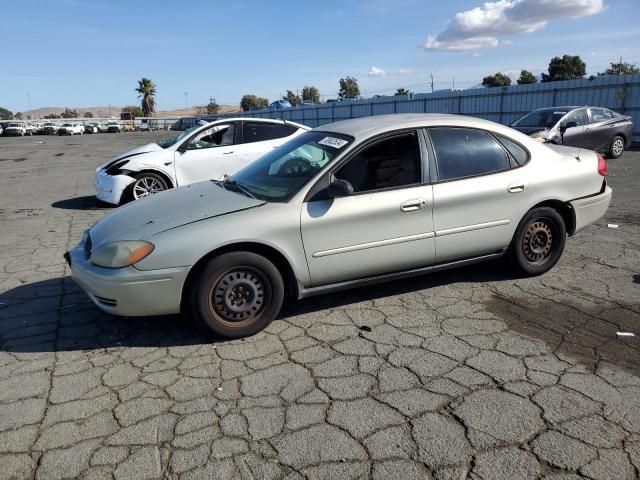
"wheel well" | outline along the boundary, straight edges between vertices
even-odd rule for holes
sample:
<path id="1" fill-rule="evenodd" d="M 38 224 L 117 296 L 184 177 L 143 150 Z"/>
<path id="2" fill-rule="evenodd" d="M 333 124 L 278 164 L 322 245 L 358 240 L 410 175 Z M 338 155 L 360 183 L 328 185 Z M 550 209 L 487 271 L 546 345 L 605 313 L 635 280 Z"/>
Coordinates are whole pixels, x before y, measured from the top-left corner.
<path id="1" fill-rule="evenodd" d="M 188 300 L 188 293 L 192 285 L 211 259 L 222 254 L 241 251 L 254 253 L 262 256 L 268 259 L 274 264 L 281 274 L 285 285 L 285 295 L 293 298 L 297 298 L 298 291 L 297 280 L 291 266 L 286 258 L 278 250 L 263 244 L 251 242 L 244 242 L 224 246 L 210 252 L 197 261 L 190 271 L 186 279 L 182 290 L 181 303 L 183 308 L 186 306 L 184 302 Z"/>
<path id="2" fill-rule="evenodd" d="M 614 136 L 614 137 L 617 136 L 621 137 L 623 140 L 626 147 L 627 144 L 627 140 L 626 136 L 622 133 L 616 133 Z"/>
<path id="3" fill-rule="evenodd" d="M 569 236 L 572 236 L 575 232 L 575 228 L 576 222 L 575 217 L 575 213 L 573 209 L 570 204 L 563 202 L 559 200 L 547 200 L 536 205 L 532 208 L 543 207 L 548 207 L 552 208 L 557 211 L 562 217 L 564 221 L 566 226 L 566 230 Z"/>
<path id="4" fill-rule="evenodd" d="M 175 186 L 170 178 L 164 173 L 160 171 L 151 169 L 143 169 L 143 170 L 132 172 L 128 175 L 132 176 L 137 175 L 141 173 L 152 173 L 160 176 L 164 179 L 167 184 L 169 188 L 174 188 Z"/>

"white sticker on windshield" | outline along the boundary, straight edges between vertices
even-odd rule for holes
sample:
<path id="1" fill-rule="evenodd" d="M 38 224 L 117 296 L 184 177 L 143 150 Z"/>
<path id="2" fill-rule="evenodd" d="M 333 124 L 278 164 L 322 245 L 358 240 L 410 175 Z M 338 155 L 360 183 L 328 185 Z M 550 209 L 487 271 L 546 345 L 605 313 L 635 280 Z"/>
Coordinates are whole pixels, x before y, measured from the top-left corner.
<path id="1" fill-rule="evenodd" d="M 329 146 L 338 149 L 342 148 L 344 145 L 348 143 L 348 142 L 349 141 L 338 138 L 332 137 L 326 137 L 319 141 L 318 140 L 318 144 Z"/>

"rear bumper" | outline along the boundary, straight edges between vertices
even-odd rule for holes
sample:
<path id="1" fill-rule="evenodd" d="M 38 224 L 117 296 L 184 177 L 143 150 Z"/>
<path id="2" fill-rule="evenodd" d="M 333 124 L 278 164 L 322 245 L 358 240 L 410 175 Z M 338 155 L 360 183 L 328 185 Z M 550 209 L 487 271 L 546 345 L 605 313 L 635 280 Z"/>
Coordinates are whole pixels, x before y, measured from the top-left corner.
<path id="1" fill-rule="evenodd" d="M 132 267 L 117 269 L 108 269 L 95 266 L 86 258 L 83 246 L 79 245 L 67 253 L 65 257 L 70 265 L 73 279 L 88 295 L 98 308 L 111 314 L 123 316 L 143 316 L 172 314 L 179 313 L 183 286 L 190 267 L 184 267 L 146 271 L 142 271 Z"/>
<path id="2" fill-rule="evenodd" d="M 588 226 L 593 224 L 605 215 L 611 201 L 612 195 L 612 189 L 608 186 L 606 186 L 603 192 L 597 195 L 576 200 L 569 202 L 574 210 L 576 222 L 576 226 L 575 231 L 576 233 Z"/>

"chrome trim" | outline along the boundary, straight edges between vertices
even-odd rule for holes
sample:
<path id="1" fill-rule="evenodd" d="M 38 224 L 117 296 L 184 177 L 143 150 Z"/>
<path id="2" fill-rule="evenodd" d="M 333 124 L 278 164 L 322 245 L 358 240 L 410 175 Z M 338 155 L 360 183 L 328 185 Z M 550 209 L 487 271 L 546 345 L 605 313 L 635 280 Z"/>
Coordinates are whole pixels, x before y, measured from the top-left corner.
<path id="1" fill-rule="evenodd" d="M 301 285 L 298 286 L 298 299 L 301 299 L 323 294 L 335 292 L 347 289 L 375 284 L 393 280 L 408 278 L 425 274 L 474 264 L 500 258 L 506 253 L 507 247 L 499 251 L 485 255 L 440 264 L 436 265 L 378 275 L 313 287 L 306 288 Z"/>
<path id="2" fill-rule="evenodd" d="M 397 244 L 431 238 L 435 237 L 434 231 L 426 233 L 394 238 L 383 240 L 348 246 L 316 252 L 312 254 L 312 258 L 318 258 L 326 256 L 368 249 L 377 247 Z"/>
<path id="3" fill-rule="evenodd" d="M 464 226 L 441 230 L 435 232 L 435 236 L 443 236 L 460 233 L 471 231 L 484 229 L 493 227 L 497 226 L 506 225 L 511 223 L 511 219 L 506 219 L 478 224 Z"/>

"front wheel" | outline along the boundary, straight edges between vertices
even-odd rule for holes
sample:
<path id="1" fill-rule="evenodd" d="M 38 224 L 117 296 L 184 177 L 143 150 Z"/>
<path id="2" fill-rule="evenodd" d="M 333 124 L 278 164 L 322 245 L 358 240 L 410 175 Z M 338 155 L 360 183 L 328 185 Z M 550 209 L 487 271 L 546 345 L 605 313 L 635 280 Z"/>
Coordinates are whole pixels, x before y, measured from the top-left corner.
<path id="1" fill-rule="evenodd" d="M 193 284 L 191 294 L 191 311 L 200 324 L 216 335 L 227 338 L 238 338 L 255 334 L 262 330 L 278 315 L 284 299 L 284 284 L 282 276 L 274 264 L 264 257 L 250 252 L 231 252 L 212 259 Z"/>
<path id="2" fill-rule="evenodd" d="M 564 249 L 566 238 L 566 227 L 562 216 L 554 209 L 547 207 L 540 207 L 533 209 L 527 213 L 520 223 L 514 235 L 509 252 L 511 262 L 515 270 L 523 276 L 533 276 L 540 275 L 550 270 L 557 262 L 561 256 Z"/>
<path id="3" fill-rule="evenodd" d="M 616 159 L 620 157 L 624 153 L 625 145 L 625 141 L 621 136 L 617 135 L 612 139 L 610 146 L 608 154 L 608 158 Z"/>
<path id="4" fill-rule="evenodd" d="M 144 172 L 136 175 L 134 178 L 136 179 L 131 188 L 131 194 L 134 200 L 150 195 L 155 194 L 168 189 L 167 183 L 163 177 L 157 174 L 149 172 Z"/>

